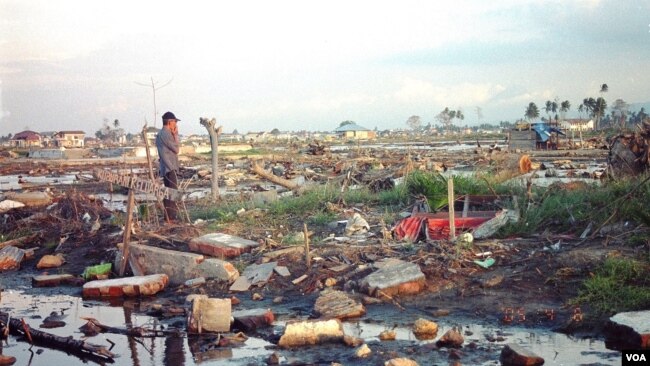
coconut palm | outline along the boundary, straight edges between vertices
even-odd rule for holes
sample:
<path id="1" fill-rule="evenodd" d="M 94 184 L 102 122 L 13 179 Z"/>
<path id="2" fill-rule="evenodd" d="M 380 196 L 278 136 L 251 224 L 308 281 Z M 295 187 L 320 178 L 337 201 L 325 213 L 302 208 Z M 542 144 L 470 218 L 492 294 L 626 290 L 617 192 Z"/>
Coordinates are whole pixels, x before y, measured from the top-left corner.
<path id="1" fill-rule="evenodd" d="M 565 119 L 566 113 L 570 110 L 571 106 L 570 102 L 568 100 L 564 100 L 566 101 L 561 102 L 560 107 L 560 113 L 563 120 Z"/>
<path id="2" fill-rule="evenodd" d="M 525 116 L 531 123 L 533 119 L 535 119 L 539 117 L 539 110 L 535 103 L 531 101 L 525 111 Z"/>

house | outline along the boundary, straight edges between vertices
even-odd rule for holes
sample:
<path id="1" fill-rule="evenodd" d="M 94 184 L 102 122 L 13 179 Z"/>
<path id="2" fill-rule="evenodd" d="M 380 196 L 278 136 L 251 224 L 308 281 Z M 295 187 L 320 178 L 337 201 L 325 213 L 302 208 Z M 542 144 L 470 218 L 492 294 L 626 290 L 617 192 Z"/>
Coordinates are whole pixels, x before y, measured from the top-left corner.
<path id="1" fill-rule="evenodd" d="M 29 147 L 42 147 L 42 138 L 40 134 L 34 131 L 28 130 L 17 133 L 14 135 L 10 141 L 11 142 L 11 146 L 16 147 L 24 148 Z"/>
<path id="2" fill-rule="evenodd" d="M 38 133 L 41 135 L 41 143 L 43 147 L 55 147 L 56 145 L 56 141 L 55 136 L 57 133 L 57 131 L 46 131 Z"/>
<path id="3" fill-rule="evenodd" d="M 264 142 L 268 139 L 268 135 L 270 135 L 266 132 L 248 132 L 248 133 L 244 135 L 244 141 L 246 141 L 251 143 L 260 142 Z"/>
<path id="4" fill-rule="evenodd" d="M 56 133 L 54 137 L 56 146 L 70 148 L 68 147 L 83 148 L 84 146 L 85 131 L 60 131 Z"/>
<path id="5" fill-rule="evenodd" d="M 375 132 L 366 128 L 360 126 L 355 123 L 349 123 L 338 127 L 334 131 L 340 138 L 355 139 L 360 140 L 373 139 L 377 136 Z"/>
<path id="6" fill-rule="evenodd" d="M 590 131 L 594 129 L 594 122 L 592 119 L 588 120 L 580 119 L 569 119 L 567 120 L 563 120 L 560 124 L 561 128 L 570 131 Z"/>
<path id="7" fill-rule="evenodd" d="M 153 145 L 155 145 L 155 141 L 157 134 L 161 130 L 155 127 L 147 127 L 145 131 L 145 135 L 148 141 L 150 146 Z"/>
<path id="8" fill-rule="evenodd" d="M 550 125 L 546 123 L 533 123 L 531 126 L 536 135 L 536 148 L 545 150 L 552 149 L 554 150 L 557 149 L 558 143 L 558 135 L 564 135 L 566 134 L 556 127 Z"/>

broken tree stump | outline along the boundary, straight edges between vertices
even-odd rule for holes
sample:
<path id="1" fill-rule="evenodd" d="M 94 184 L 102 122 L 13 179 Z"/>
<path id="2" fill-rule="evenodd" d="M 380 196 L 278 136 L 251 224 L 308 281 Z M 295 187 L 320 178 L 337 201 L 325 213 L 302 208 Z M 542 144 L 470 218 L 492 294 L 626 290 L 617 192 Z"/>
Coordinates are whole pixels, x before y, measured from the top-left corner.
<path id="1" fill-rule="evenodd" d="M 289 180 L 276 176 L 272 173 L 268 172 L 258 165 L 256 161 L 251 161 L 251 170 L 255 173 L 268 180 L 274 183 L 284 187 L 291 190 L 296 190 L 299 186 L 299 185 Z"/>

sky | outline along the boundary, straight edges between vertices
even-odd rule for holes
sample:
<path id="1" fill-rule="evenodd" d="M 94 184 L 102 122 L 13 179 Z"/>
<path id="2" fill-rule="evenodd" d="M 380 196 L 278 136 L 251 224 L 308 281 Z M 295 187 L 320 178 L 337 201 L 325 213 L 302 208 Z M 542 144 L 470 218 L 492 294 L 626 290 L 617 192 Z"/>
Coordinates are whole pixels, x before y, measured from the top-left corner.
<path id="1" fill-rule="evenodd" d="M 225 132 L 282 131 L 331 131 L 347 119 L 369 129 L 404 129 L 409 116 L 419 116 L 423 124 L 437 124 L 435 116 L 446 107 L 462 110 L 465 117 L 460 126 L 522 119 L 528 103 L 535 102 L 541 110 L 547 100 L 571 101 L 570 116 L 578 117 L 577 108 L 584 98 L 603 96 L 611 106 L 618 97 L 629 103 L 650 102 L 650 1 L 611 0 L 559 1 L 522 0 L 386 1 L 174 1 L 0 0 L 0 136 L 28 129 L 39 131 L 84 130 L 89 135 L 117 119 L 126 132 L 138 133 L 144 125 L 161 127 L 161 114 L 171 110 L 180 120 L 180 134 L 206 134 L 199 122 L 200 117 L 215 118 Z M 608 93 L 599 94 L 601 84 L 609 85 Z"/>

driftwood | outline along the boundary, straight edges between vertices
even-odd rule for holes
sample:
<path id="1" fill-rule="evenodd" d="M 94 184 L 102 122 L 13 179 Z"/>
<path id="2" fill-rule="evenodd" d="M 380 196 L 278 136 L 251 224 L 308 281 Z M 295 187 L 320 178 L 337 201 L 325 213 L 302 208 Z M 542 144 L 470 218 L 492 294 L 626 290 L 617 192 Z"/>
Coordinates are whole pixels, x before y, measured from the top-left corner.
<path id="1" fill-rule="evenodd" d="M 87 358 L 91 358 L 105 362 L 113 363 L 115 355 L 103 346 L 93 344 L 79 340 L 75 340 L 72 336 L 68 337 L 62 337 L 35 329 L 26 324 L 23 320 L 16 318 L 9 319 L 8 313 L 0 312 L 0 334 L 3 334 L 8 328 L 11 335 L 26 337 L 35 344 L 46 347 L 62 350 L 78 356 L 83 359 Z"/>
<path id="2" fill-rule="evenodd" d="M 26 236 L 6 241 L 0 243 L 0 249 L 1 249 L 7 246 L 12 246 L 16 247 L 22 245 L 26 243 L 35 241 L 40 236 L 40 232 L 35 234 Z"/>
<path id="3" fill-rule="evenodd" d="M 151 338 L 156 337 L 181 336 L 182 332 L 175 330 L 163 330 L 149 329 L 141 327 L 123 328 L 119 328 L 106 325 L 91 317 L 80 317 L 88 323 L 81 328 L 94 330 L 98 333 L 107 333 L 120 334 L 135 337 L 146 337 Z"/>
<path id="4" fill-rule="evenodd" d="M 295 190 L 299 188 L 299 185 L 291 181 L 277 176 L 269 172 L 268 172 L 258 165 L 256 161 L 251 161 L 251 170 L 255 173 L 268 180 L 274 183 L 282 186 L 286 188 L 291 190 Z"/>

